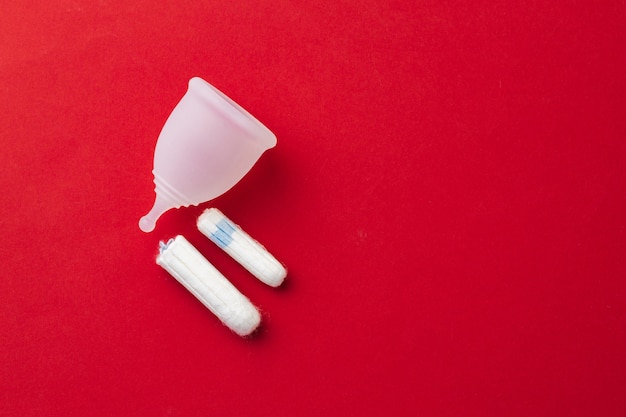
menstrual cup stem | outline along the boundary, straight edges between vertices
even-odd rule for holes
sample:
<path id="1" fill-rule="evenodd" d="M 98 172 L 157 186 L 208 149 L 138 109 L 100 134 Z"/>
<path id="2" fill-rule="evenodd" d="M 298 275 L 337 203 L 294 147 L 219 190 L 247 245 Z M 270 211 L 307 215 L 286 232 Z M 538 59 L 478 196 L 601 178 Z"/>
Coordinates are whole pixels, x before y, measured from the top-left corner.
<path id="1" fill-rule="evenodd" d="M 148 233 L 153 231 L 155 227 L 157 221 L 163 213 L 174 207 L 171 205 L 158 194 L 157 195 L 154 204 L 152 208 L 149 213 L 142 217 L 139 221 L 139 227 L 143 232 Z"/>

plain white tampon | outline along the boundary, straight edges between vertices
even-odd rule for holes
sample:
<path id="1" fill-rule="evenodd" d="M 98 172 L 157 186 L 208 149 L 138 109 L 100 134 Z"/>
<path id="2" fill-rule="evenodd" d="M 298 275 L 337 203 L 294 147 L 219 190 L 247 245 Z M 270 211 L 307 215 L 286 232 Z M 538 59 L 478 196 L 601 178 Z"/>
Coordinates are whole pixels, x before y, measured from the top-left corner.
<path id="1" fill-rule="evenodd" d="M 242 294 L 181 235 L 180 235 L 166 243 L 161 242 L 160 252 L 156 260 L 157 264 L 164 268 L 223 322 L 227 326 L 240 336 L 245 336 L 253 332 L 259 326 L 261 318 L 259 312 L 249 300 Z"/>
<path id="2" fill-rule="evenodd" d="M 197 226 L 199 230 L 261 281 L 273 287 L 279 286 L 283 281 L 287 273 L 285 267 L 270 254 L 263 246 L 253 239 L 238 226 L 230 221 L 225 215 L 215 208 L 206 209 L 198 219 Z"/>

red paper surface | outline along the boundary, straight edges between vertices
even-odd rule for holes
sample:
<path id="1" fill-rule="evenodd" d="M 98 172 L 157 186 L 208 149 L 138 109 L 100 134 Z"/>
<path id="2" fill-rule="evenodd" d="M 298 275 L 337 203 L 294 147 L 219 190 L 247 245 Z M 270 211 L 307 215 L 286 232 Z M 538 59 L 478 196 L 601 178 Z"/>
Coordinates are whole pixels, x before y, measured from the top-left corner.
<path id="1" fill-rule="evenodd" d="M 0 8 L 0 101 L 2 273 L 0 281 L 0 416 L 623 416 L 626 412 L 626 6 L 623 1 L 590 2 L 270 1 L 86 2 L 8 2 Z M 279 141 L 235 188 L 209 204 L 167 212 L 151 234 L 140 233 L 136 222 L 153 204 L 152 155 L 159 131 L 193 75 L 213 83 L 273 130 Z M 263 311 L 263 329 L 249 341 L 235 336 L 154 262 L 159 241 L 182 233 Z M 288 266 L 290 274 L 284 288 L 274 290 L 258 282 L 194 229 L 197 216 L 208 206 L 218 207 Z"/>

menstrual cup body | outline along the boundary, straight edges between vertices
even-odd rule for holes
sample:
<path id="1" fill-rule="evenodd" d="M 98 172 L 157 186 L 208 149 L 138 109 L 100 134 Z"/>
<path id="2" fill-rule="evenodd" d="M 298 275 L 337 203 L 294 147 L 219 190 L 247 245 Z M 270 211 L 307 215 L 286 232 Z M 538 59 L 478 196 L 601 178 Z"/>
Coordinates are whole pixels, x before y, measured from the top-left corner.
<path id="1" fill-rule="evenodd" d="M 200 78 L 192 78 L 189 83 L 189 89 L 170 115 L 163 128 L 157 142 L 154 158 L 154 177 L 156 197 L 152 210 L 140 220 L 140 228 L 146 232 L 153 230 L 155 222 L 161 214 L 171 208 L 198 204 L 214 199 L 230 189 L 249 171 L 264 151 L 276 145 L 276 138 L 273 133 L 242 108 L 209 84 Z"/>

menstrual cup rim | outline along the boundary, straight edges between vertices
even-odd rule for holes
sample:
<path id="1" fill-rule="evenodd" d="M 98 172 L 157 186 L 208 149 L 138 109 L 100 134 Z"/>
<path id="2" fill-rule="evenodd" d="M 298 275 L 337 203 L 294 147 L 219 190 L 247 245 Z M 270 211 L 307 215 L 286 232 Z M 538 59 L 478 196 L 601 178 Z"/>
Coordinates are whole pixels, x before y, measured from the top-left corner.
<path id="1" fill-rule="evenodd" d="M 205 99 L 215 106 L 220 112 L 231 118 L 241 127 L 248 131 L 254 139 L 258 138 L 263 146 L 265 150 L 272 148 L 276 145 L 277 140 L 273 132 L 240 105 L 218 89 L 206 81 L 199 77 L 192 77 L 189 82 L 189 89 L 197 93 L 201 97 Z M 237 112 L 227 112 L 223 106 L 218 105 L 216 98 L 222 102 L 228 104 L 230 109 L 231 108 Z"/>

